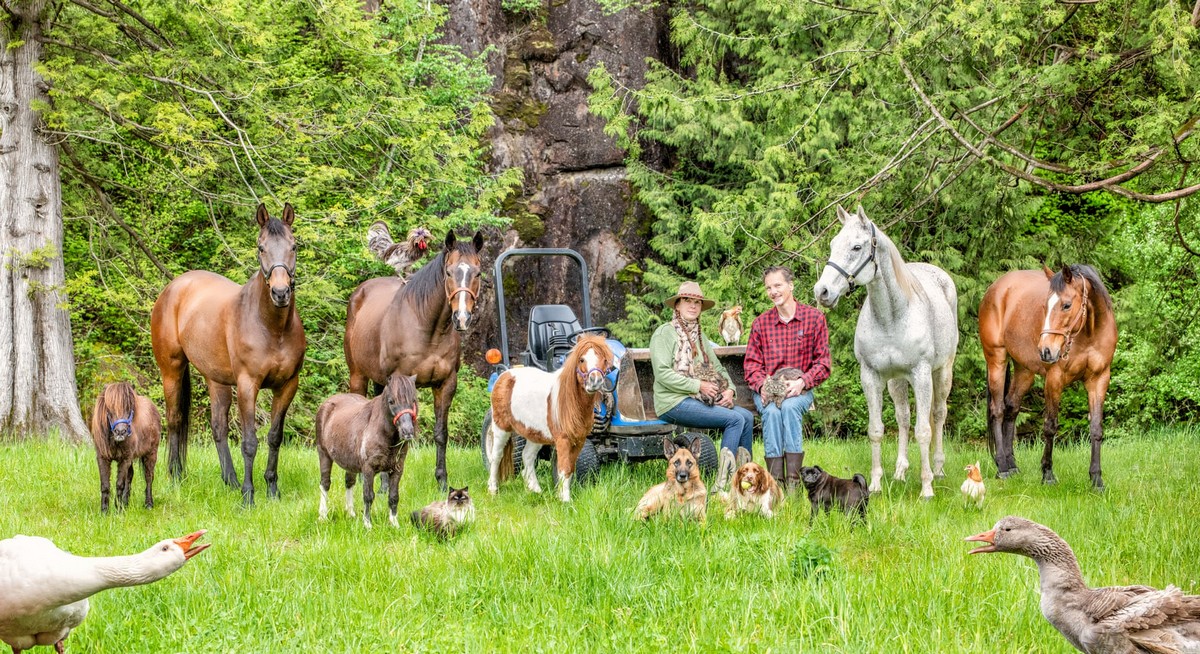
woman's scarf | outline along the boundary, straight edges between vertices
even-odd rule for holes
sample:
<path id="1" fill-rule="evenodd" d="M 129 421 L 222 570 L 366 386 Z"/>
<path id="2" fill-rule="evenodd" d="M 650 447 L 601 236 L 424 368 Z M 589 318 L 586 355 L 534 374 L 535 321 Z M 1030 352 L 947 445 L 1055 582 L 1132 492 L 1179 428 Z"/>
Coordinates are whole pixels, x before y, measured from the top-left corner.
<path id="1" fill-rule="evenodd" d="M 694 359 L 698 354 L 704 365 L 709 365 L 708 357 L 701 343 L 699 319 L 688 322 L 683 319 L 678 310 L 675 310 L 672 324 L 679 339 L 679 344 L 676 349 L 673 369 L 686 377 L 694 378 L 693 363 Z"/>

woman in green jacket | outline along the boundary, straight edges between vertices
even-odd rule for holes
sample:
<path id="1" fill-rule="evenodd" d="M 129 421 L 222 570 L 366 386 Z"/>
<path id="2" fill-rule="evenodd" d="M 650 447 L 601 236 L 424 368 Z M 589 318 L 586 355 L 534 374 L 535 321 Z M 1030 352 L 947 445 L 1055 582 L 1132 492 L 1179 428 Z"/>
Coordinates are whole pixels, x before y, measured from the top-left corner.
<path id="1" fill-rule="evenodd" d="M 709 341 L 700 333 L 699 314 L 714 305 L 714 301 L 704 297 L 699 285 L 694 282 L 684 282 L 677 293 L 663 303 L 674 312 L 673 319 L 657 328 L 651 340 L 650 350 L 654 381 L 653 385 L 655 410 L 661 420 L 687 427 L 723 430 L 716 492 L 727 492 L 735 458 L 734 454 L 740 446 L 752 452 L 754 415 L 745 408 L 734 406 L 734 388 L 731 378 L 716 356 Z"/>

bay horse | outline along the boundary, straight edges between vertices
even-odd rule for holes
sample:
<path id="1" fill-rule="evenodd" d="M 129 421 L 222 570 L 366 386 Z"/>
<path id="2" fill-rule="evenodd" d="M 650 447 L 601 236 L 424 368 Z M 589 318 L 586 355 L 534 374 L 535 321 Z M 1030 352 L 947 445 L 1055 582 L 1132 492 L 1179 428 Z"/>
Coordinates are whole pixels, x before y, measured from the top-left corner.
<path id="1" fill-rule="evenodd" d="M 885 383 L 895 407 L 899 436 L 899 447 L 894 479 L 904 480 L 908 466 L 907 444 L 910 415 L 908 388 L 911 384 L 916 407 L 915 433 L 921 456 L 922 500 L 933 498 L 932 479 L 944 477 L 943 433 L 958 341 L 956 286 L 948 274 L 936 266 L 919 262 L 906 263 L 889 237 L 868 219 L 861 206 L 851 215 L 839 206 L 836 211 L 843 226 L 832 242 L 830 258 L 813 292 L 818 303 L 833 308 L 841 297 L 861 285 L 868 291 L 857 321 L 854 346 L 869 412 L 868 435 L 871 442 L 872 462 L 870 493 L 882 490 L 881 442 L 884 432 L 882 417 L 883 388 Z M 930 438 L 934 443 L 933 462 L 930 466 Z"/>
<path id="2" fill-rule="evenodd" d="M 405 281 L 395 276 L 370 279 L 359 285 L 351 295 L 348 304 L 344 351 L 349 370 L 349 391 L 366 397 L 368 380 L 382 386 L 392 374 L 415 375 L 417 387 L 432 387 L 435 413 L 434 440 L 437 446 L 435 476 L 442 492 L 447 489 L 446 453 L 448 412 L 457 386 L 457 373 L 461 363 L 461 333 L 469 328 L 480 287 L 480 255 L 483 245 L 483 233 L 477 232 L 472 241 L 458 241 L 453 232 L 448 232 L 442 251 Z"/>
<path id="3" fill-rule="evenodd" d="M 316 415 L 316 445 L 319 457 L 320 475 L 320 493 L 319 516 L 322 521 L 328 516 L 327 498 L 333 462 L 345 470 L 346 508 L 348 515 L 354 516 L 353 488 L 356 474 L 363 474 L 364 523 L 367 529 L 372 527 L 370 516 L 374 495 L 374 477 L 377 472 L 390 473 L 388 480 L 389 521 L 392 526 L 398 527 L 398 489 L 410 443 L 415 435 L 418 403 L 414 376 L 391 375 L 382 393 L 371 400 L 353 392 L 333 395 L 320 405 Z"/>
<path id="4" fill-rule="evenodd" d="M 145 482 L 145 508 L 153 508 L 153 482 L 162 428 L 160 412 L 149 398 L 137 394 L 130 382 L 114 382 L 106 385 L 97 398 L 92 413 L 90 429 L 96 453 L 100 479 L 101 512 L 108 513 L 112 462 L 117 462 L 117 503 L 122 508 L 127 507 L 131 490 L 134 460 L 140 460 Z"/>
<path id="5" fill-rule="evenodd" d="M 560 500 L 570 502 L 570 482 L 579 455 L 594 424 L 594 409 L 613 363 L 613 354 L 604 337 L 599 335 L 585 335 L 578 338 L 558 371 L 548 372 L 532 367 L 513 368 L 502 373 L 494 384 L 491 399 L 492 421 L 489 433 L 489 493 L 496 495 L 499 483 L 513 474 L 513 442 L 510 435 L 515 432 L 526 439 L 523 454 L 523 474 L 528 489 L 536 494 L 542 492 L 536 476 L 537 455 L 541 445 L 553 445 L 556 450 Z"/>
<path id="6" fill-rule="evenodd" d="M 267 438 L 270 451 L 264 476 L 270 497 L 278 498 L 277 465 L 286 413 L 296 393 L 306 346 L 305 332 L 295 306 L 296 241 L 291 228 L 295 217 L 293 207 L 286 203 L 281 218 L 271 218 L 263 204 L 258 205 L 257 270 L 242 287 L 220 275 L 206 271 L 191 271 L 174 278 L 159 295 L 151 314 L 152 349 L 162 376 L 167 417 L 170 475 L 178 479 L 185 469 L 191 396 L 189 361 L 207 380 L 211 402 L 211 423 L 224 483 L 236 488 L 239 484 L 227 441 L 232 390 L 236 387 L 244 471 L 241 487 L 244 504 L 254 505 L 253 463 L 258 449 L 255 412 L 259 389 L 272 389 L 271 423 Z"/>
<path id="7" fill-rule="evenodd" d="M 1056 273 L 1049 269 L 1012 271 L 1000 277 L 987 290 L 979 308 L 979 332 L 988 373 L 988 421 L 994 457 L 1000 479 L 1019 472 L 1014 457 L 1015 421 L 1022 399 L 1039 375 L 1044 377 L 1044 451 L 1042 461 L 1043 483 L 1056 483 L 1053 467 L 1053 448 L 1058 428 L 1058 411 L 1063 388 L 1082 378 L 1088 397 L 1091 450 L 1090 478 L 1096 489 L 1103 490 L 1100 452 L 1103 435 L 1103 408 L 1118 336 L 1111 298 L 1094 267 L 1072 263 Z M 1014 363 L 1010 374 L 1007 361 Z"/>

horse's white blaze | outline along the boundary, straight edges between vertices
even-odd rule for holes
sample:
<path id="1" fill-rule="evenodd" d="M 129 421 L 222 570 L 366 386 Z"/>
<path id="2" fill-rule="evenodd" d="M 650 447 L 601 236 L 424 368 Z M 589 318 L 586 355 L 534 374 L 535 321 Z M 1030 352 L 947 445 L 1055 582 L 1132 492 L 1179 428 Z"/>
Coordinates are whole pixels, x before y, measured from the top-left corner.
<path id="1" fill-rule="evenodd" d="M 1044 332 L 1051 329 L 1051 317 L 1054 307 L 1059 303 L 1059 297 L 1057 293 L 1052 293 L 1048 301 L 1046 314 L 1044 322 L 1043 331 Z"/>
<path id="2" fill-rule="evenodd" d="M 464 262 L 457 265 L 457 270 L 460 276 L 457 282 L 459 289 L 467 288 L 468 276 L 470 272 L 470 265 Z M 463 313 L 467 312 L 466 300 L 467 293 L 461 291 L 457 293 L 458 299 L 458 312 Z"/>
<path id="3" fill-rule="evenodd" d="M 514 376 L 510 406 L 514 419 L 538 432 L 548 441 L 552 440 L 552 434 L 548 423 L 547 406 L 547 397 L 551 398 L 550 412 L 556 409 L 554 403 L 556 386 L 560 375 L 528 367 L 510 369 L 507 373 Z M 574 371 L 560 370 L 564 374 L 574 374 Z"/>

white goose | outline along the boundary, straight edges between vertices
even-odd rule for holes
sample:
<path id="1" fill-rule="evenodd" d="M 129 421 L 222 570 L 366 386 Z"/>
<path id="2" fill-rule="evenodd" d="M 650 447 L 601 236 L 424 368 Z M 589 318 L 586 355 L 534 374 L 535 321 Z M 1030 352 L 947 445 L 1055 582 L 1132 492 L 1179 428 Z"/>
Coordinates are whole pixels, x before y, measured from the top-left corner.
<path id="1" fill-rule="evenodd" d="M 8 644 L 15 654 L 38 645 L 53 645 L 60 654 L 64 651 L 64 642 L 71 630 L 81 624 L 89 609 L 88 596 L 110 588 L 146 584 L 162 579 L 182 567 L 187 560 L 205 549 L 209 544 L 193 547 L 193 543 L 206 532 L 202 530 L 180 538 L 163 540 L 140 554 L 112 557 L 79 557 L 60 550 L 49 540 L 39 537 L 16 536 L 0 541 L 0 640 Z"/>
<path id="2" fill-rule="evenodd" d="M 1040 607 L 1044 616 L 1077 649 L 1088 654 L 1200 654 L 1200 595 L 1183 595 L 1179 588 L 1171 585 L 1162 590 L 1146 586 L 1122 586 L 1090 588 L 1085 584 L 1075 556 L 1069 545 L 1051 529 L 1023 518 L 1008 516 L 998 521 L 992 530 L 964 539 L 987 544 L 973 549 L 970 553 L 1008 552 L 1028 556 L 1038 564 L 1042 597 Z"/>

